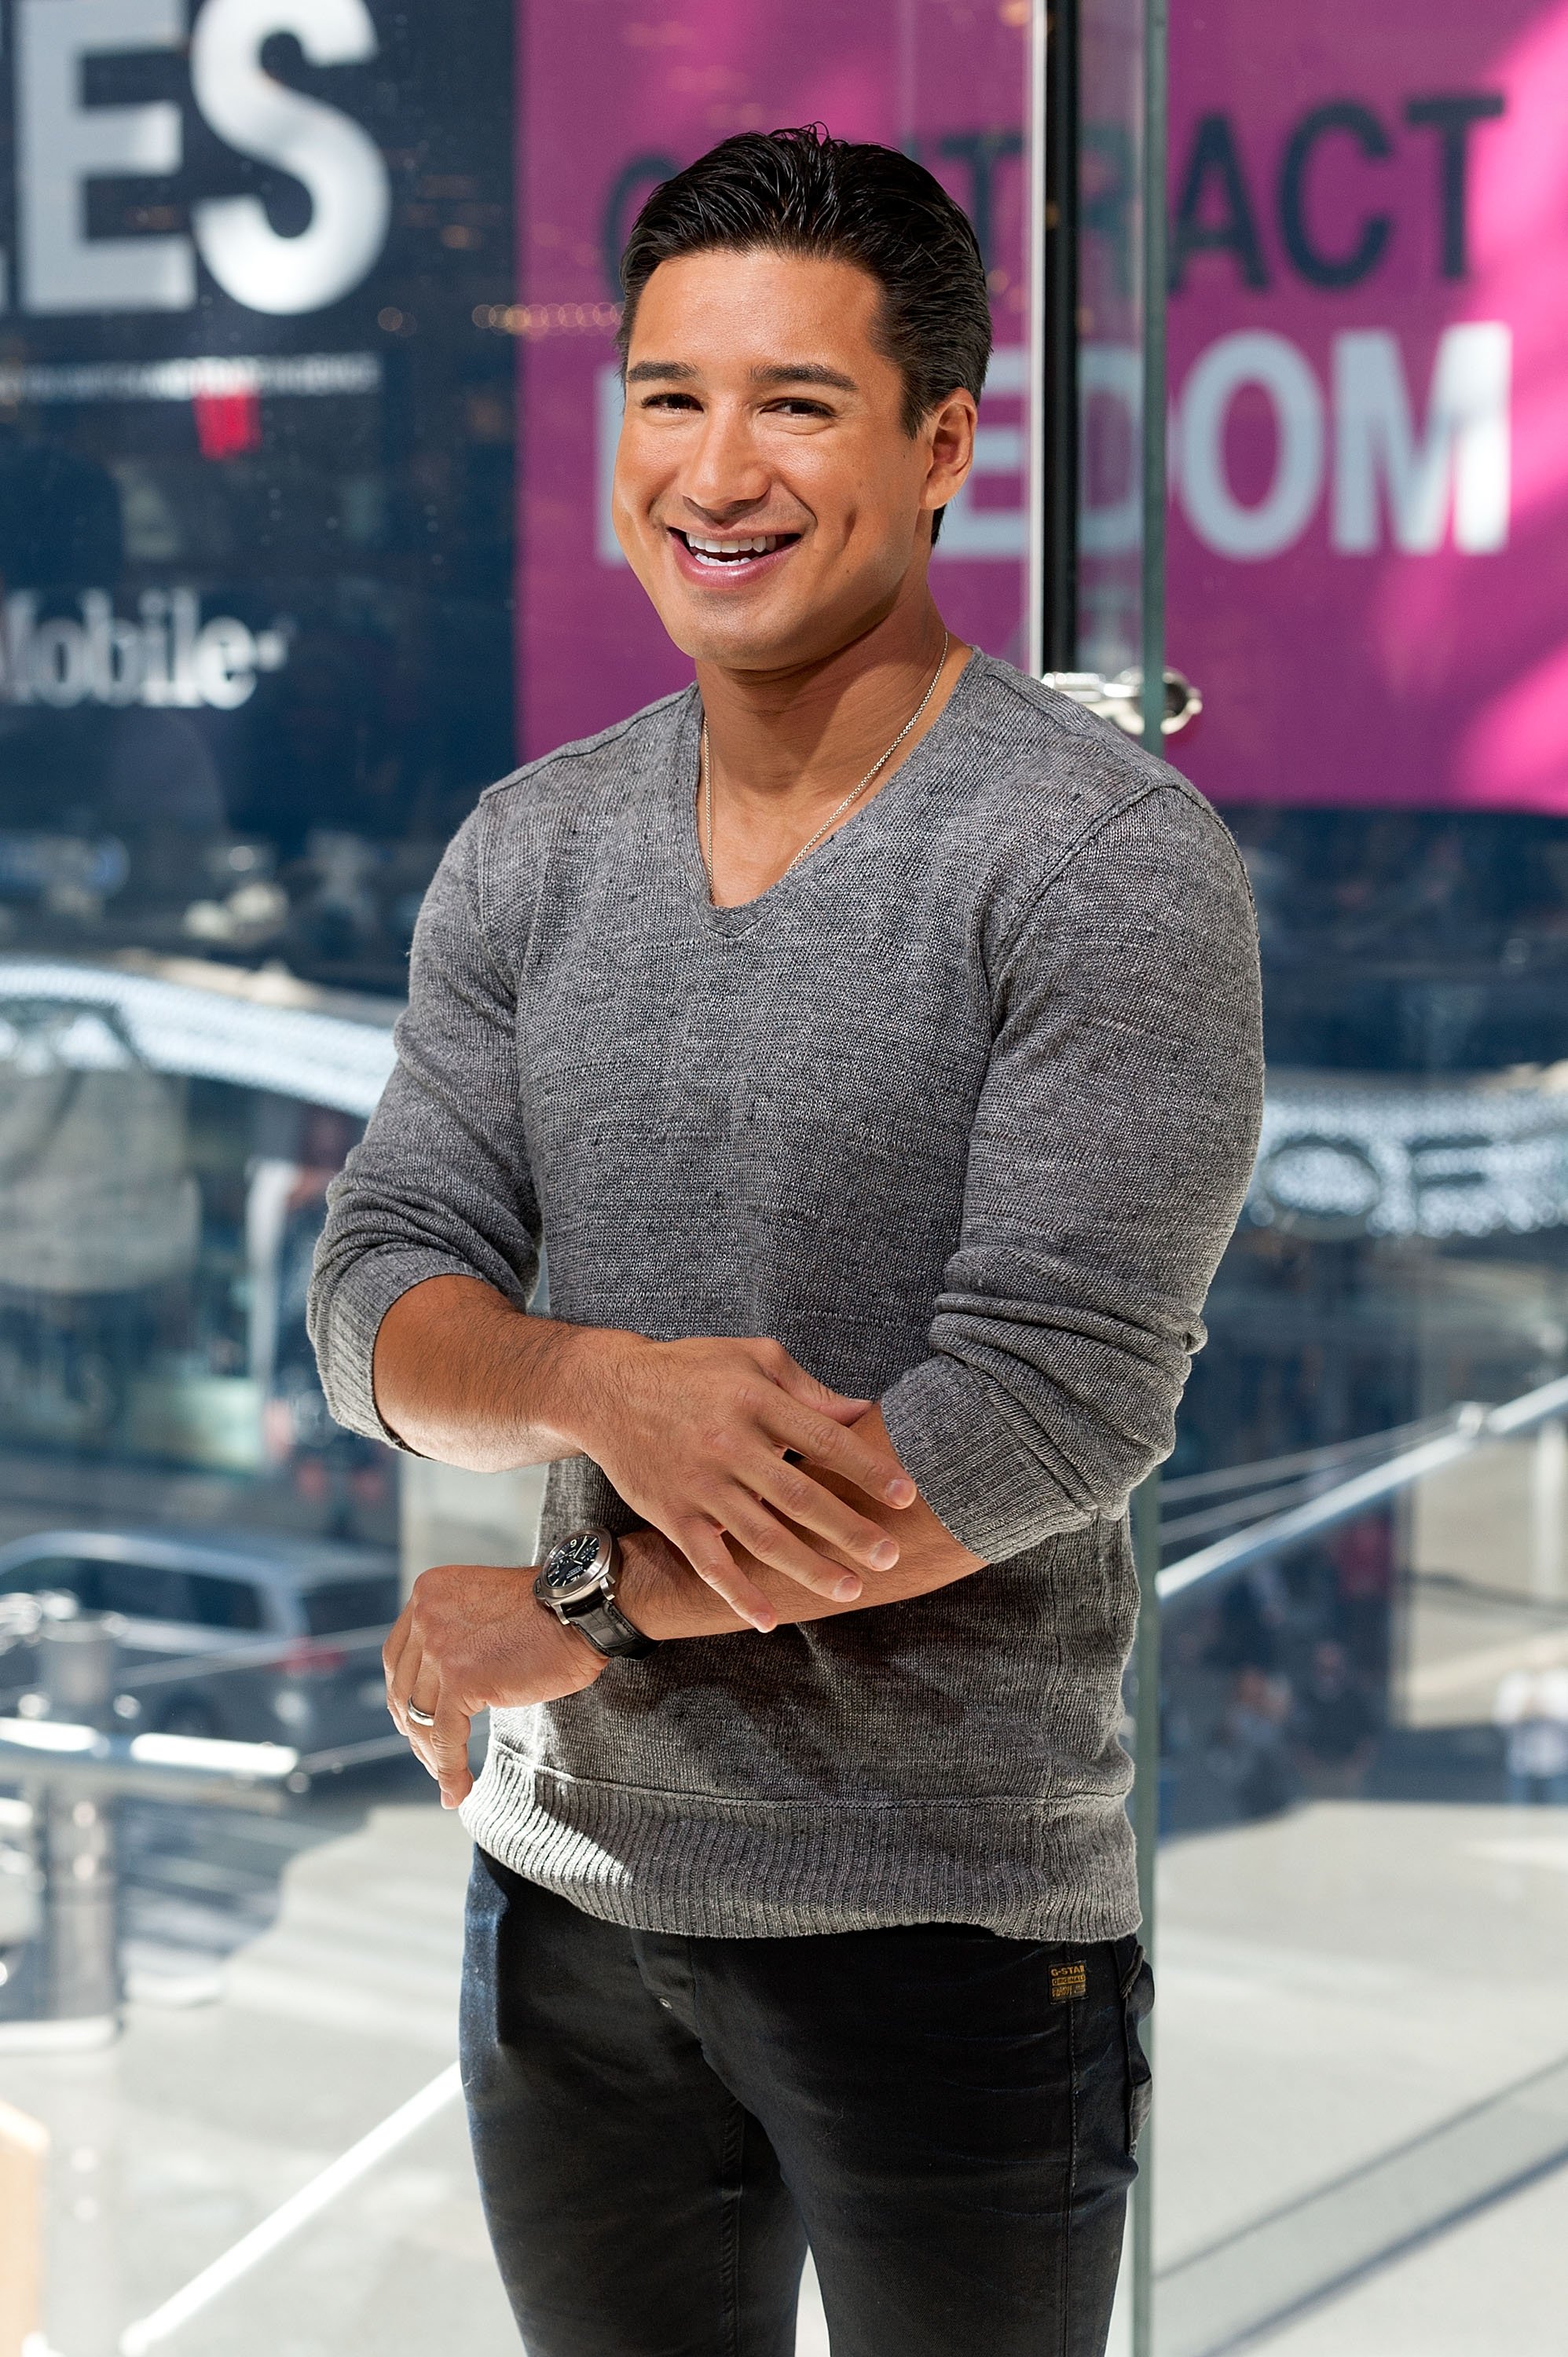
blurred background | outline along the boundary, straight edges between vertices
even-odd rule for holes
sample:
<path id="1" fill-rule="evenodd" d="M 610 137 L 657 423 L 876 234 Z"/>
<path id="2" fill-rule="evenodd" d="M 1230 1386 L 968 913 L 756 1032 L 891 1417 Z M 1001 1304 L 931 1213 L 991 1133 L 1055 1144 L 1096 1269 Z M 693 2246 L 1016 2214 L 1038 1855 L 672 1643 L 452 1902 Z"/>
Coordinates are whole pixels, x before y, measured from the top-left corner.
<path id="1" fill-rule="evenodd" d="M 0 0 L 0 2357 L 178 2350 L 311 2357 L 516 2345 L 490 2270 L 449 2077 L 464 1841 L 387 1736 L 375 1649 L 413 1574 L 445 1557 L 528 1558 L 535 1486 L 393 1460 L 329 1424 L 304 1331 L 305 1286 L 326 1191 L 385 1080 L 413 918 L 446 839 L 489 780 L 683 682 L 607 528 L 619 244 L 646 190 L 727 132 L 813 120 L 916 153 L 969 210 L 989 267 L 997 338 L 973 479 L 947 519 L 933 577 L 951 628 L 1009 661 L 1113 680 L 1137 664 L 1160 589 L 1170 659 L 1202 697 L 1166 752 L 1219 804 L 1244 848 L 1262 934 L 1271 1087 L 1262 1149 L 1159 1493 L 1165 1582 L 1154 2337 L 1160 2357 L 1481 2357 L 1562 2339 L 1552 2253 L 1568 2229 L 1568 2047 L 1560 1986 L 1568 1900 L 1568 29 L 1564 0 L 1328 0 L 1314 13 L 1172 0 L 1168 121 L 1150 119 L 1144 0 L 1081 0 L 1052 16 L 1026 0 L 802 0 L 789 14 L 692 1 Z M 1168 311 L 1146 283 L 1145 177 L 1167 145 Z M 1168 561 L 1149 542 L 1141 495 L 1153 447 L 1168 463 Z M 1168 320 L 1167 415 L 1144 415 L 1148 333 Z M 56 1737 L 91 1724 L 99 1748 L 72 1762 Z"/>

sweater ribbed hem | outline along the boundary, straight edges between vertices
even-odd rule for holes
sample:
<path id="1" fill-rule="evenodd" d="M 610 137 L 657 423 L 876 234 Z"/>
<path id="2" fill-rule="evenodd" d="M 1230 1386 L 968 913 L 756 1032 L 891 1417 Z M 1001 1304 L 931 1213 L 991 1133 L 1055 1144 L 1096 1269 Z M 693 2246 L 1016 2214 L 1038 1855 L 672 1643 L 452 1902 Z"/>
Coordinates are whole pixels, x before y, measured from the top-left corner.
<path id="1" fill-rule="evenodd" d="M 759 1803 L 628 1788 L 573 1778 L 539 1767 L 494 1736 L 485 1772 L 461 1814 L 477 1845 L 499 1862 L 600 1920 L 630 1929 L 693 1937 L 796 1937 L 942 1921 L 977 1925 L 1010 1938 L 1091 1943 L 1125 1936 L 1140 1923 L 1133 1841 L 1122 1798 L 1111 1794 L 1042 1801 L 963 1797 L 881 1804 Z"/>

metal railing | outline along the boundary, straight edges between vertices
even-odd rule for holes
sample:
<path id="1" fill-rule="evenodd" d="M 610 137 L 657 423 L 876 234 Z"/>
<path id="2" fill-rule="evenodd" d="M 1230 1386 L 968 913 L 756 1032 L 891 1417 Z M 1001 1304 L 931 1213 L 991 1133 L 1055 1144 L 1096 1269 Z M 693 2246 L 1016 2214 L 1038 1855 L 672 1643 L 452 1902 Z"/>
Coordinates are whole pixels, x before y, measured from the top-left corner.
<path id="1" fill-rule="evenodd" d="M 1161 1569 L 1156 1588 L 1162 1604 L 1225 1573 L 1233 1572 L 1322 1534 L 1407 1489 L 1423 1478 L 1454 1464 L 1489 1443 L 1519 1437 L 1568 1415 L 1568 1377 L 1560 1377 L 1496 1408 L 1468 1403 L 1455 1410 L 1434 1435 L 1328 1488 L 1304 1503 L 1273 1513 Z"/>
<path id="2" fill-rule="evenodd" d="M 1145 1771 L 1134 1780 L 1133 1808 L 1146 1946 L 1153 1956 L 1155 1942 L 1155 1861 L 1159 1837 L 1158 1795 L 1160 1627 L 1164 1608 L 1347 1523 L 1492 1445 L 1542 1431 L 1568 1418 L 1568 1376 L 1560 1376 L 1496 1407 L 1466 1402 L 1442 1415 L 1343 1443 L 1199 1475 L 1149 1481 L 1132 1500 L 1142 1608 L 1136 1652 L 1135 1752 Z M 1151 2357 L 1155 2345 L 1152 2147 L 1146 2145 L 1133 2194 L 1131 2246 L 1133 2357 Z M 1162 1567 L 1164 1547 L 1179 1538 L 1197 1538 L 1217 1528 L 1225 1534 Z M 1509 1598 L 1515 1607 L 1540 1599 Z"/>
<path id="3" fill-rule="evenodd" d="M 1159 1479 L 1160 1544 L 1165 1555 L 1177 1543 L 1224 1532 L 1318 1497 L 1337 1480 L 1394 1458 L 1409 1448 L 1457 1428 L 1458 1409 L 1348 1440 L 1196 1475 Z"/>
<path id="4" fill-rule="evenodd" d="M 118 1628 L 112 1620 L 76 1614 L 70 1599 L 6 1598 L 6 1641 L 31 1641 L 38 1652 L 40 1715 L 0 1718 L 0 1781 L 20 1785 L 29 1813 L 41 1870 L 43 1906 L 38 1936 L 25 1946 L 20 2012 L 0 2024 L 0 2045 L 69 2048 L 107 2043 L 118 2033 L 121 2003 L 115 1803 L 127 1796 L 275 1811 L 284 1805 L 284 1787 L 299 1772 L 300 1756 L 292 1747 L 155 1732 L 124 1734 L 113 1723 Z"/>
<path id="5" fill-rule="evenodd" d="M 138 1691 L 297 1661 L 302 1650 L 338 1657 L 381 1649 L 383 1628 L 336 1633 L 328 1640 L 266 1641 L 119 1674 L 118 1640 L 124 1626 L 112 1616 L 83 1616 L 70 1597 L 0 1598 L 0 1652 L 26 1644 L 35 1650 L 29 1715 L 0 1716 L 0 1783 L 21 1787 L 21 1815 L 39 1862 L 41 1920 L 21 1951 L 31 1962 L 23 1985 L 24 2011 L 0 2023 L 0 2049 L 67 2051 L 107 2044 L 119 2031 L 121 2002 L 115 1804 L 126 1797 L 278 1813 L 318 1775 L 405 1748 L 401 1737 L 376 1738 L 303 1756 L 294 1746 L 125 1728 L 126 1703 Z M 445 2105 L 457 2093 L 455 2065 L 325 2171 L 175 2298 L 125 2330 L 120 2344 L 129 2357 L 163 2341 Z M 45 2136 L 37 2125 L 0 2110 L 0 2357 L 48 2357 L 38 2319 Z"/>
<path id="6" fill-rule="evenodd" d="M 115 1717 L 126 1721 L 137 1715 L 125 1706 L 162 1687 L 179 1687 L 212 1676 L 273 1667 L 317 1669 L 333 1657 L 361 1652 L 379 1656 L 387 1634 L 385 1625 L 323 1635 L 260 1638 L 198 1655 L 182 1654 L 115 1675 L 113 1708 Z M 317 1779 L 378 1760 L 402 1757 L 407 1749 L 403 1738 L 390 1729 L 387 1735 L 295 1752 L 284 1781 L 288 1791 L 301 1796 Z M 11 1692 L 12 1713 L 0 1709 L 0 1730 L 17 1723 L 16 1706 L 21 1688 Z M 166 1757 L 187 1766 L 195 1761 L 188 1745 L 206 1738 L 181 1738 L 182 1751 Z M 51 1600 L 2 1598 L 0 1608 L 19 1601 Z M 0 1733 L 0 1765 L 5 1759 L 5 1737 Z M 4 1651 L 4 1630 L 0 1627 L 0 1652 Z"/>

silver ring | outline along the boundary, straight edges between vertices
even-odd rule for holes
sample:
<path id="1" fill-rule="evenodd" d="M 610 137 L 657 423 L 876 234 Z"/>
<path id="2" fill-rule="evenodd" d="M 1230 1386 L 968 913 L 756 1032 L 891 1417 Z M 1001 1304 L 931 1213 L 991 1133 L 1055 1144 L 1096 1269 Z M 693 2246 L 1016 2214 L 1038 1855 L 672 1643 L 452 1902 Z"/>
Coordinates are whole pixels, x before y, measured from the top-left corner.
<path id="1" fill-rule="evenodd" d="M 410 1700 L 404 1706 L 406 1717 L 414 1724 L 422 1727 L 433 1727 L 436 1722 L 435 1713 L 425 1711 Z"/>

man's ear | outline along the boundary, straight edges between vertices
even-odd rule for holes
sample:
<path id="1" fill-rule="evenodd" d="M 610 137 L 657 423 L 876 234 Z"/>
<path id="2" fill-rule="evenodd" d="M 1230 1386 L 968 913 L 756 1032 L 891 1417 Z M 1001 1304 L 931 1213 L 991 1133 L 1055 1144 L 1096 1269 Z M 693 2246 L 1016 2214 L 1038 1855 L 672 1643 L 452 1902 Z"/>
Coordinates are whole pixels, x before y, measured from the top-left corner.
<path id="1" fill-rule="evenodd" d="M 929 411 L 922 432 L 930 455 L 921 506 L 930 511 L 946 506 L 961 490 L 972 467 L 977 414 L 977 403 L 968 391 L 959 387 Z"/>

